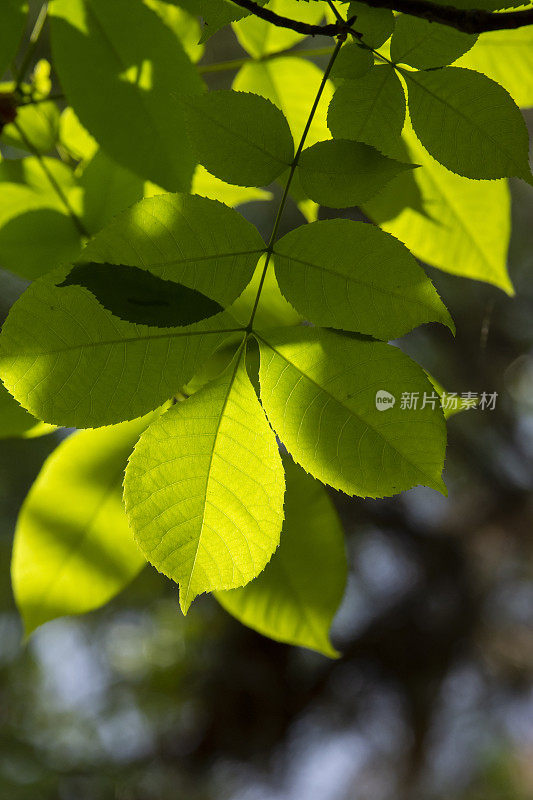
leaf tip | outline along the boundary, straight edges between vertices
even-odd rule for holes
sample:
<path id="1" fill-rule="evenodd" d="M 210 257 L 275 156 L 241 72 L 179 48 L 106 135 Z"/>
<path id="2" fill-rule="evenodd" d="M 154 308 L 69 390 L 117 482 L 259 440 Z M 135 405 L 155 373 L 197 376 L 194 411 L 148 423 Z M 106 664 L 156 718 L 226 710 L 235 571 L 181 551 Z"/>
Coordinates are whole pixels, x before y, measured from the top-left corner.
<path id="1" fill-rule="evenodd" d="M 195 597 L 196 596 L 191 596 L 190 592 L 183 590 L 180 585 L 179 596 L 179 602 L 180 608 L 184 616 L 186 616 Z"/>

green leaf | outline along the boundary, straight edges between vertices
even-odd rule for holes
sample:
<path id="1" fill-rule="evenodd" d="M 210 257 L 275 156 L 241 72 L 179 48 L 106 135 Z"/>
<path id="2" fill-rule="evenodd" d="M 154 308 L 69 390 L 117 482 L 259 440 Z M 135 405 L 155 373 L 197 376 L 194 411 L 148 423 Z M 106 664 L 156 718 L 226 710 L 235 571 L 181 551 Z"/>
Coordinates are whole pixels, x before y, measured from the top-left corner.
<path id="1" fill-rule="evenodd" d="M 0 38 L 0 79 L 16 54 L 21 39 L 25 28 L 28 9 L 28 5 L 27 0 L 4 0 L 1 13 Z"/>
<path id="2" fill-rule="evenodd" d="M 334 81 L 341 79 L 357 79 L 361 77 L 372 68 L 374 61 L 373 53 L 368 49 L 362 47 L 355 43 L 349 42 L 343 46 L 338 55 L 331 72 L 331 76 Z"/>
<path id="3" fill-rule="evenodd" d="M 66 439 L 47 460 L 23 504 L 16 527 L 12 567 L 13 592 L 28 634 L 40 625 L 59 616 L 83 613 L 102 606 L 123 589 L 145 564 L 145 559 L 133 540 L 121 500 L 121 487 L 127 458 L 146 423 L 144 419 L 100 430 L 79 432 Z"/>
<path id="4" fill-rule="evenodd" d="M 365 204 L 364 211 L 373 219 L 380 223 L 383 229 L 391 233 L 407 245 L 414 255 L 433 266 L 453 274 L 490 283 L 513 295 L 513 288 L 507 270 L 507 254 L 510 236 L 510 198 L 507 182 L 503 180 L 482 183 L 457 176 L 443 167 L 427 154 L 411 130 L 406 130 L 405 135 L 412 158 L 423 167 L 414 173 L 420 187 L 428 214 L 423 215 L 409 208 L 405 209 L 395 218 L 382 223 L 383 210 L 380 195 Z"/>
<path id="5" fill-rule="evenodd" d="M 349 20 L 352 16 L 357 16 L 352 26 L 356 31 L 362 34 L 361 41 L 373 49 L 377 49 L 386 42 L 394 30 L 395 20 L 394 15 L 392 10 L 383 8 L 373 8 L 362 3 L 358 2 L 351 2 L 346 16 Z"/>
<path id="6" fill-rule="evenodd" d="M 244 585 L 263 569 L 278 545 L 283 519 L 284 478 L 282 465 L 275 437 L 268 424 L 248 377 L 241 348 L 230 366 L 221 376 L 184 402 L 176 404 L 151 426 L 141 438 L 128 464 L 125 483 L 125 500 L 127 512 L 137 541 L 149 561 L 159 570 L 180 584 L 180 605 L 185 614 L 197 594 L 217 589 L 229 589 Z"/>
<path id="7" fill-rule="evenodd" d="M 395 29 L 392 37 L 390 51 L 392 61 L 404 63 L 423 70 L 447 65 L 452 63 L 474 46 L 478 36 L 464 33 L 453 28 L 423 19 L 404 14 L 400 14 L 396 19 Z"/>
<path id="8" fill-rule="evenodd" d="M 98 150 L 86 164 L 80 177 L 80 184 L 84 191 L 83 202 L 83 222 L 88 231 L 92 233 L 97 232 L 119 212 L 143 198 L 145 185 L 142 178 L 119 164 L 112 159 L 102 150 Z"/>
<path id="9" fill-rule="evenodd" d="M 225 313 L 188 327 L 163 332 L 157 327 L 137 326 L 120 320 L 104 309 L 88 290 L 75 286 L 57 288 L 70 270 L 62 268 L 30 287 L 12 308 L 0 337 L 0 373 L 8 388 L 22 405 L 41 419 L 56 424 L 77 427 L 101 426 L 137 417 L 157 407 L 189 380 L 200 364 L 224 340 L 226 331 L 237 327 L 234 317 Z M 143 268 L 165 280 L 173 280 L 197 290 L 225 306 L 237 298 L 251 278 L 264 245 L 256 229 L 236 212 L 214 201 L 194 196 L 164 195 L 144 200 L 121 214 L 92 240 L 82 253 L 81 262 L 128 264 Z"/>
<path id="10" fill-rule="evenodd" d="M 480 73 L 456 67 L 447 67 L 442 69 L 428 72 L 414 72 L 402 71 L 408 86 L 410 116 L 413 127 L 420 141 L 432 156 L 451 171 L 468 178 L 491 179 L 515 175 L 529 181 L 530 175 L 528 159 L 529 141 L 526 125 L 518 108 L 508 93 L 501 86 Z"/>
<path id="11" fill-rule="evenodd" d="M 125 264 L 149 270 L 162 279 L 172 280 L 199 291 L 225 306 L 233 302 L 241 293 L 252 278 L 259 256 L 266 248 L 256 228 L 236 211 L 215 200 L 184 194 L 161 194 L 141 201 L 118 215 L 91 240 L 78 260 L 112 264 Z"/>
<path id="12" fill-rule="evenodd" d="M 253 187 L 241 187 L 226 183 L 217 178 L 209 173 L 202 165 L 198 165 L 195 171 L 193 178 L 192 193 L 200 195 L 208 198 L 217 200 L 229 206 L 234 207 L 249 202 L 263 200 L 267 201 L 272 199 L 272 194 L 264 190 Z"/>
<path id="13" fill-rule="evenodd" d="M 247 186 L 259 186 L 268 185 L 290 165 L 294 156 L 294 146 L 289 125 L 280 110 L 265 98 L 255 94 L 232 91 L 215 91 L 198 97 L 184 98 L 189 134 L 199 161 L 212 173 L 221 179 L 235 184 Z"/>
<path id="14" fill-rule="evenodd" d="M 213 34 L 226 25 L 230 23 L 241 19 L 249 15 L 250 12 L 238 7 L 230 0 L 181 0 L 181 4 L 193 13 L 199 14 L 204 19 L 204 28 L 202 33 L 201 42 L 207 41 Z M 267 0 L 257 0 L 258 5 L 264 6 Z"/>
<path id="15" fill-rule="evenodd" d="M 285 515 L 280 546 L 263 572 L 245 587 L 224 592 L 216 592 L 216 599 L 226 610 L 242 623 L 275 640 L 309 648 L 334 658 L 340 655 L 332 646 L 329 637 L 329 627 L 343 595 L 347 569 L 343 530 L 334 506 L 324 488 L 301 470 L 290 459 L 284 458 L 286 480 Z"/>
<path id="16" fill-rule="evenodd" d="M 94 139 L 82 125 L 73 109 L 67 106 L 61 115 L 59 125 L 59 143 L 74 159 L 86 161 L 90 160 L 96 153 L 98 149 L 98 144 Z"/>
<path id="17" fill-rule="evenodd" d="M 323 77 L 323 71 L 313 64 L 301 58 L 289 57 L 280 57 L 258 62 L 250 62 L 242 67 L 233 83 L 233 90 L 252 92 L 260 95 L 270 100 L 282 111 L 289 124 L 295 142 L 299 142 L 307 122 L 310 110 Z M 325 120 L 327 108 L 333 94 L 333 84 L 329 80 L 325 87 L 307 136 L 306 141 L 308 146 L 318 141 L 331 138 Z"/>
<path id="18" fill-rule="evenodd" d="M 0 439 L 10 438 L 14 437 L 31 438 L 45 434 L 53 430 L 53 426 L 48 426 L 38 420 L 21 407 L 9 393 L 0 381 Z"/>
<path id="19" fill-rule="evenodd" d="M 125 265 L 100 264 L 92 262 L 77 264 L 59 286 L 63 287 L 76 285 L 88 289 L 102 306 L 121 319 L 129 322 L 163 328 L 185 326 L 196 323 L 224 310 L 219 304 L 197 291 L 172 281 L 164 280 L 145 270 Z"/>
<path id="20" fill-rule="evenodd" d="M 406 208 L 411 208 L 424 215 L 426 213 L 422 195 L 419 185 L 416 179 L 417 171 L 403 171 L 390 181 L 379 193 L 364 204 L 364 211 L 377 224 L 393 219 Z M 407 147 L 401 139 L 397 151 L 402 162 L 407 163 L 416 161 L 410 157 Z M 372 212 L 367 212 L 370 207 Z M 419 166 L 416 162 L 413 166 Z"/>
<path id="21" fill-rule="evenodd" d="M 300 227 L 288 234 L 275 244 L 276 273 L 282 293 L 312 323 L 366 334 L 387 340 L 403 335 L 417 325 L 433 321 L 441 322 L 454 330 L 453 322 L 432 284 L 405 246 L 398 240 L 369 224 L 339 219 L 316 222 Z"/>
<path id="22" fill-rule="evenodd" d="M 274 259 L 270 258 L 269 264 L 263 282 L 260 296 L 254 319 L 254 329 L 259 329 L 283 326 L 299 325 L 302 320 L 300 315 L 289 303 L 282 294 L 279 288 L 274 269 Z M 234 317 L 245 327 L 249 322 L 263 274 L 264 264 L 266 256 L 262 256 L 259 261 L 256 270 L 252 279 L 242 294 L 232 305 L 229 310 Z"/>
<path id="23" fill-rule="evenodd" d="M 444 417 L 440 408 L 402 409 L 400 400 L 403 393 L 431 393 L 433 388 L 422 369 L 396 348 L 381 342 L 345 336 L 314 328 L 279 329 L 263 333 L 259 339 L 261 355 L 260 377 L 261 399 L 270 423 L 294 459 L 317 479 L 351 495 L 378 497 L 388 496 L 420 484 L 445 492 L 441 476 L 446 440 Z M 394 405 L 378 406 L 382 391 L 391 395 L 397 400 Z"/>
<path id="24" fill-rule="evenodd" d="M 194 10 L 194 14 L 184 9 L 170 4 L 164 0 L 142 0 L 145 4 L 157 13 L 180 40 L 186 53 L 191 60 L 196 63 L 200 60 L 204 52 L 204 46 L 199 43 L 201 32 L 201 28 L 200 23 L 196 16 L 196 10 Z"/>
<path id="25" fill-rule="evenodd" d="M 253 57 L 259 59 L 269 54 L 287 50 L 306 37 L 290 29 L 278 27 L 251 14 L 243 20 L 233 23 L 233 29 L 241 46 Z M 299 0 L 272 0 L 266 4 L 268 9 L 282 16 L 311 24 L 319 24 L 323 16 L 322 3 L 310 3 L 305 5 Z"/>
<path id="26" fill-rule="evenodd" d="M 490 78 L 505 87 L 519 107 L 525 108 L 533 106 L 533 26 L 528 26 L 517 30 L 503 30 L 485 33 L 480 37 L 474 47 L 458 61 L 457 66 L 465 67 L 485 74 Z"/>
<path id="27" fill-rule="evenodd" d="M 50 101 L 46 101 L 36 104 L 20 105 L 17 110 L 17 126 L 24 131 L 24 139 L 20 134 L 14 123 L 8 124 L 3 128 L 0 139 L 4 144 L 9 145 L 21 150 L 31 152 L 36 151 L 44 155 L 53 151 L 58 141 L 60 113 L 56 103 Z"/>
<path id="28" fill-rule="evenodd" d="M 387 65 L 373 67 L 371 71 L 358 80 L 348 81 L 337 89 L 329 107 L 327 119 L 329 128 L 334 138 L 356 140 L 375 147 L 388 156 L 396 157 L 398 145 L 404 124 L 406 107 L 404 92 L 400 81 L 393 68 Z"/>
<path id="29" fill-rule="evenodd" d="M 0 200 L 0 266 L 24 278 L 31 280 L 44 274 L 61 262 L 70 260 L 76 257 L 81 247 L 80 234 L 62 203 L 44 184 L 40 190 L 24 183 L 1 183 Z M 71 182 L 64 181 L 61 173 L 53 170 L 61 185 L 68 193 L 72 188 Z M 27 183 L 34 183 L 32 175 Z M 49 163 L 60 164 L 51 159 Z M 2 167 L 8 162 L 2 162 Z"/>
<path id="30" fill-rule="evenodd" d="M 186 137 L 184 117 L 179 95 L 201 92 L 202 82 L 185 53 L 179 38 L 158 15 L 139 0 L 116 0 L 111 4 L 105 0 L 54 0 L 51 10 L 52 45 L 56 68 L 64 91 L 83 124 L 113 158 L 122 165 L 168 189 L 189 189 L 194 167 L 194 160 Z"/>
<path id="31" fill-rule="evenodd" d="M 336 208 L 343 208 L 362 204 L 382 189 L 390 180 L 403 171 L 413 169 L 414 165 L 400 162 L 383 155 L 373 147 L 359 142 L 337 139 L 317 143 L 302 152 L 299 162 L 299 176 L 302 189 L 313 200 L 321 205 Z"/>
<path id="32" fill-rule="evenodd" d="M 235 320 L 226 313 L 188 327 L 163 331 L 159 328 L 135 325 L 120 320 L 102 307 L 91 293 L 79 287 L 59 288 L 55 285 L 65 278 L 66 270 L 46 275 L 30 286 L 12 308 L 0 334 L 0 376 L 9 390 L 22 406 L 39 418 L 47 422 L 68 427 L 97 427 L 135 418 L 158 407 L 190 379 L 199 366 L 228 335 L 222 332 L 236 327 Z"/>

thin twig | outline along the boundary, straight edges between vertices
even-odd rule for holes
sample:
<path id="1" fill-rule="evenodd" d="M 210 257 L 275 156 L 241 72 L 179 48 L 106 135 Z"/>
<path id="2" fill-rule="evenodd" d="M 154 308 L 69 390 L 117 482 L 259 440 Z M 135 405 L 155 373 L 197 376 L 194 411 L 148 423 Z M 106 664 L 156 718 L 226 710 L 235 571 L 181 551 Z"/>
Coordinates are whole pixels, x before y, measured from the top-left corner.
<path id="1" fill-rule="evenodd" d="M 15 119 L 12 123 L 16 129 L 22 141 L 27 149 L 38 161 L 50 184 L 57 195 L 62 202 L 73 223 L 82 237 L 89 238 L 90 234 L 80 218 L 75 212 L 66 195 L 41 154 L 28 138 L 19 121 Z"/>
<path id="2" fill-rule="evenodd" d="M 500 30 L 510 30 L 533 24 L 533 9 L 496 13 L 481 10 L 459 9 L 452 6 L 441 6 L 427 0 L 360 0 L 366 5 L 376 8 L 387 8 L 455 28 L 463 32 L 472 34 Z M 256 16 L 277 26 L 287 28 L 306 35 L 319 35 L 334 37 L 346 31 L 346 24 L 334 23 L 323 25 L 310 24 L 285 17 L 259 5 L 253 0 L 231 0 L 237 5 L 251 12 Z"/>
<path id="3" fill-rule="evenodd" d="M 28 48 L 25 54 L 21 65 L 17 72 L 17 80 L 15 92 L 19 92 L 27 71 L 30 65 L 46 20 L 48 9 L 48 2 L 45 2 L 42 6 L 37 17 L 34 27 L 30 35 Z"/>
<path id="4" fill-rule="evenodd" d="M 312 123 L 321 98 L 333 66 L 344 40 L 341 36 L 337 42 L 323 76 L 295 154 L 280 203 L 270 238 L 267 246 L 265 262 L 250 319 L 248 326 L 248 331 L 252 331 L 253 327 L 253 323 L 259 303 L 260 298 L 279 228 L 284 209 L 288 198 L 290 186 L 293 178 Z"/>

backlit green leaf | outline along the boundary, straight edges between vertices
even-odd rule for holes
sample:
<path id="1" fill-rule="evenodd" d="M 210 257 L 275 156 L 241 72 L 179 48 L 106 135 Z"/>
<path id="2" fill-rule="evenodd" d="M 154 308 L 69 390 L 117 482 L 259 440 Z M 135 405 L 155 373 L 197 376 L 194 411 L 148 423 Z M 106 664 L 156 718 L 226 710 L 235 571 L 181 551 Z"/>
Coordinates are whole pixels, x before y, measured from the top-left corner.
<path id="1" fill-rule="evenodd" d="M 0 370 L 5 383 L 23 406 L 47 422 L 76 427 L 99 426 L 137 417 L 157 407 L 189 380 L 201 361 L 218 346 L 225 336 L 215 331 L 236 328 L 235 320 L 229 314 L 221 314 L 197 325 L 170 331 L 123 322 L 102 307 L 89 291 L 77 286 L 57 288 L 70 269 L 62 269 L 30 287 L 12 309 L 0 337 Z M 162 195 L 142 201 L 120 215 L 93 239 L 83 252 L 80 261 L 138 266 L 166 280 L 173 280 L 195 289 L 226 306 L 239 295 L 252 277 L 263 243 L 256 229 L 236 212 L 215 201 L 189 195 Z"/>
<path id="2" fill-rule="evenodd" d="M 347 81 L 337 89 L 329 107 L 327 119 L 329 128 L 334 138 L 356 140 L 375 147 L 388 156 L 396 157 L 398 144 L 405 119 L 406 106 L 404 92 L 400 81 L 393 68 L 387 65 L 377 66 L 358 80 Z"/>
<path id="3" fill-rule="evenodd" d="M 529 26 L 516 30 L 502 30 L 485 33 L 479 38 L 474 47 L 457 62 L 457 66 L 469 68 L 485 74 L 490 78 L 499 83 L 509 92 L 518 106 L 522 108 L 533 106 L 533 26 Z"/>
<path id="4" fill-rule="evenodd" d="M 379 195 L 365 205 L 365 212 L 410 248 L 414 255 L 431 265 L 450 273 L 491 283 L 511 294 L 513 290 L 507 270 L 507 253 L 510 235 L 510 198 L 507 182 L 503 180 L 482 183 L 457 176 L 440 165 L 423 149 L 411 129 L 404 133 L 413 160 L 423 166 L 413 174 L 422 192 L 427 214 L 423 215 L 410 208 L 405 209 L 393 219 L 386 213 L 387 221 L 383 221 L 382 200 Z"/>
<path id="5" fill-rule="evenodd" d="M 446 440 L 444 417 L 439 407 L 434 409 L 429 405 L 415 409 L 402 408 L 401 397 L 403 393 L 431 394 L 433 388 L 422 369 L 397 348 L 381 342 L 341 335 L 314 328 L 301 327 L 263 332 L 260 339 L 261 361 L 260 374 L 261 400 L 273 428 L 294 459 L 317 479 L 351 495 L 375 497 L 388 496 L 420 484 L 445 492 L 441 476 Z M 389 402 L 379 404 L 382 397 Z"/>
<path id="6" fill-rule="evenodd" d="M 447 311 L 432 284 L 405 246 L 395 238 L 368 224 L 339 219 L 315 222 L 292 231 L 275 244 L 276 275 L 283 294 L 306 318 L 315 324 L 363 333 L 383 339 L 391 339 L 402 335 L 417 325 L 437 320 L 453 329 L 453 324 Z"/>
<path id="7" fill-rule="evenodd" d="M 253 15 L 251 15 L 240 21 L 233 23 L 233 29 L 241 46 L 251 55 L 255 58 L 261 58 L 268 54 L 282 51 L 290 48 L 298 42 L 305 38 L 302 34 L 289 29 L 276 26 Z M 321 3 L 311 3 L 305 4 L 298 0 L 272 0 L 265 5 L 270 10 L 285 17 L 312 24 L 319 24 L 323 16 L 323 8 Z"/>
<path id="8" fill-rule="evenodd" d="M 373 53 L 368 49 L 364 48 L 353 42 L 348 42 L 341 49 L 332 69 L 331 76 L 334 81 L 341 79 L 357 79 L 361 77 L 372 68 L 374 61 Z"/>
<path id="9" fill-rule="evenodd" d="M 225 609 L 242 623 L 275 640 L 309 648 L 334 658 L 340 654 L 332 647 L 329 637 L 331 621 L 343 596 L 347 569 L 342 526 L 332 503 L 323 487 L 292 462 L 289 458 L 284 458 L 286 480 L 285 515 L 280 546 L 262 573 L 244 587 L 225 592 L 216 592 L 216 598 Z"/>
<path id="10" fill-rule="evenodd" d="M 35 104 L 30 104 L 18 107 L 16 125 L 12 123 L 5 126 L 2 131 L 0 139 L 3 143 L 28 152 L 36 151 L 42 154 L 47 154 L 54 150 L 58 140 L 60 115 L 57 105 L 49 100 Z M 24 131 L 24 136 L 20 135 L 20 130 Z"/>
<path id="11" fill-rule="evenodd" d="M 170 190 L 189 188 L 195 162 L 187 140 L 180 95 L 200 92 L 203 84 L 183 49 L 180 39 L 157 14 L 139 0 L 116 0 L 111 4 L 106 0 L 54 0 L 51 9 L 51 19 L 53 54 L 62 87 L 81 121 L 110 155 L 122 165 Z"/>
<path id="12" fill-rule="evenodd" d="M 219 304 L 197 291 L 173 281 L 165 280 L 153 275 L 149 271 L 125 265 L 113 265 L 90 262 L 77 264 L 59 286 L 81 286 L 89 290 L 102 306 L 121 319 L 130 322 L 164 328 L 190 325 L 221 312 L 223 308 Z"/>
<path id="13" fill-rule="evenodd" d="M 289 57 L 280 57 L 257 62 L 250 62 L 241 68 L 235 79 L 233 85 L 233 90 L 252 92 L 260 95 L 268 99 L 280 108 L 288 122 L 295 142 L 299 142 L 309 116 L 309 112 L 315 98 L 323 76 L 323 71 L 313 64 L 301 58 Z M 333 94 L 333 85 L 329 80 L 326 85 L 306 138 L 306 144 L 309 146 L 318 141 L 331 138 L 326 123 L 326 110 Z"/>
<path id="14" fill-rule="evenodd" d="M 263 569 L 278 545 L 283 518 L 284 476 L 276 440 L 248 378 L 241 349 L 226 371 L 217 379 L 185 401 L 174 405 L 151 426 L 141 438 L 130 459 L 126 474 L 125 497 L 127 512 L 137 541 L 149 561 L 159 570 L 180 584 L 180 605 L 185 614 L 197 594 L 216 589 L 229 589 L 244 585 Z"/>
<path id="15" fill-rule="evenodd" d="M 6 0 L 2 3 L 0 33 L 0 79 L 16 53 L 25 27 L 28 8 L 27 0 Z"/>
<path id="16" fill-rule="evenodd" d="M 157 13 L 176 35 L 180 40 L 186 53 L 193 62 L 199 61 L 203 54 L 204 50 L 204 46 L 199 43 L 201 32 L 201 28 L 200 23 L 197 17 L 183 8 L 172 5 L 164 0 L 143 0 L 143 2 Z"/>
<path id="17" fill-rule="evenodd" d="M 102 150 L 98 150 L 86 165 L 80 177 L 80 184 L 84 191 L 83 202 L 83 223 L 89 232 L 94 233 L 98 231 L 118 213 L 143 198 L 145 184 L 142 178 L 119 164 L 111 158 Z"/>
<path id="18" fill-rule="evenodd" d="M 14 437 L 31 438 L 42 435 L 51 431 L 54 427 L 42 423 L 21 407 L 0 382 L 0 439 L 10 438 Z"/>
<path id="19" fill-rule="evenodd" d="M 381 190 L 390 180 L 403 171 L 413 169 L 414 165 L 402 163 L 383 155 L 373 147 L 359 142 L 340 139 L 335 139 L 317 143 L 302 152 L 299 162 L 299 176 L 302 189 L 313 200 L 321 205 L 338 208 L 360 205 Z"/>
<path id="20" fill-rule="evenodd" d="M 68 270 L 62 269 L 40 279 L 30 286 L 12 308 L 0 334 L 0 377 L 21 405 L 39 418 L 51 423 L 71 427 L 97 427 L 135 418 L 158 407 L 190 379 L 201 363 L 224 339 L 226 334 L 217 331 L 236 328 L 235 320 L 225 313 L 192 326 L 168 330 L 123 322 L 101 306 L 91 293 L 77 286 L 58 288 L 56 284 L 65 279 Z"/>
<path id="21" fill-rule="evenodd" d="M 355 15 L 356 18 L 352 26 L 357 32 L 362 34 L 361 40 L 370 47 L 376 49 L 380 47 L 389 38 L 393 31 L 395 23 L 394 15 L 391 9 L 379 8 L 373 8 L 362 3 L 358 2 L 352 2 L 349 6 L 347 14 L 348 19 Z"/>
<path id="22" fill-rule="evenodd" d="M 267 186 L 291 164 L 294 154 L 294 146 L 289 125 L 280 110 L 265 98 L 251 93 L 231 91 L 219 91 L 185 99 L 187 121 L 190 138 L 199 160 L 209 171 L 221 179 L 235 184 L 247 186 Z"/>
<path id="23" fill-rule="evenodd" d="M 530 175 L 528 160 L 529 142 L 527 129 L 520 111 L 508 93 L 498 84 L 480 73 L 456 67 L 446 67 L 440 70 L 415 72 L 402 71 L 407 82 L 411 122 L 420 141 L 432 156 L 450 170 L 465 177 L 480 179 L 491 179 L 517 175 L 529 181 Z"/>
<path id="24" fill-rule="evenodd" d="M 13 590 L 18 607 L 23 617 L 27 635 L 42 623 L 67 614 L 80 614 L 102 606 L 126 586 L 146 562 L 133 539 L 122 504 L 121 489 L 127 458 L 146 423 L 144 419 L 100 430 L 79 432 L 71 436 L 59 446 L 47 460 L 23 504 L 16 527 L 12 567 Z"/>
<path id="25" fill-rule="evenodd" d="M 8 181 L 1 184 L 0 199 L 0 266 L 24 278 L 32 280 L 46 273 L 59 263 L 76 258 L 81 246 L 80 234 L 62 202 L 56 195 L 38 163 L 30 159 L 23 159 L 25 166 L 21 166 L 20 162 L 2 162 L 0 169 L 7 173 Z M 47 159 L 46 163 L 54 178 L 67 196 L 74 190 L 74 184 L 70 170 L 58 161 Z M 9 182 L 9 178 L 15 180 L 21 182 Z"/>
<path id="26" fill-rule="evenodd" d="M 405 14 L 401 14 L 396 19 L 395 29 L 392 37 L 390 51 L 392 60 L 396 63 L 401 62 L 420 69 L 427 69 L 444 66 L 454 62 L 474 45 L 477 39 L 477 35 L 470 35 L 450 27 Z"/>
<path id="27" fill-rule="evenodd" d="M 223 305 L 228 305 L 236 299 L 251 279 L 260 254 L 265 248 L 263 240 L 255 227 L 237 212 L 217 201 L 193 195 L 179 194 L 162 194 L 141 201 L 114 218 L 111 223 L 91 240 L 79 260 L 113 264 L 125 264 L 149 270 L 160 278 L 175 281 L 205 294 Z"/>
<path id="28" fill-rule="evenodd" d="M 233 207 L 249 202 L 263 200 L 267 201 L 272 199 L 272 194 L 264 190 L 253 187 L 242 187 L 224 182 L 209 173 L 202 165 L 198 165 L 193 176 L 192 193 L 213 199 L 218 200 L 226 205 Z"/>

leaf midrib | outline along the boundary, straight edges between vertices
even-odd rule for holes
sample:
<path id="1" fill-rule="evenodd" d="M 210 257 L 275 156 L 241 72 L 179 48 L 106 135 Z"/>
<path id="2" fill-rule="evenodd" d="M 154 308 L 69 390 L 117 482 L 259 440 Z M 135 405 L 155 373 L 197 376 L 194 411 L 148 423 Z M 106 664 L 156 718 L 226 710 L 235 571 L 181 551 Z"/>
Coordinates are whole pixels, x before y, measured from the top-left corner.
<path id="1" fill-rule="evenodd" d="M 365 425 L 371 429 L 393 450 L 417 472 L 425 478 L 430 480 L 433 486 L 435 482 L 433 477 L 427 474 L 402 453 L 395 445 L 388 440 L 380 430 L 376 428 L 363 417 L 318 383 L 285 355 L 280 352 L 269 342 L 256 332 L 255 333 L 256 337 L 260 339 L 265 344 L 282 359 L 289 364 L 300 374 L 312 383 L 321 392 L 329 396 L 336 402 L 348 411 L 352 415 Z"/>

